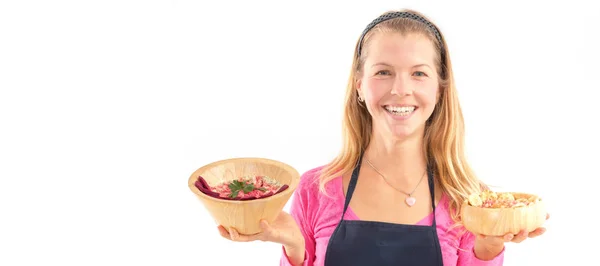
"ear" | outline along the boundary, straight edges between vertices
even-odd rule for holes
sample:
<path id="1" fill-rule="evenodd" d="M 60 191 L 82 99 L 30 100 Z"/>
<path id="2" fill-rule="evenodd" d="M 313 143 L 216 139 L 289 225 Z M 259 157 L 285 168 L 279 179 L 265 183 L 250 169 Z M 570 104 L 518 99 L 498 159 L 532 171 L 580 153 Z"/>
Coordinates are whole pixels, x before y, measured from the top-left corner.
<path id="1" fill-rule="evenodd" d="M 356 89 L 358 94 L 362 96 L 362 79 L 358 79 L 356 82 Z"/>

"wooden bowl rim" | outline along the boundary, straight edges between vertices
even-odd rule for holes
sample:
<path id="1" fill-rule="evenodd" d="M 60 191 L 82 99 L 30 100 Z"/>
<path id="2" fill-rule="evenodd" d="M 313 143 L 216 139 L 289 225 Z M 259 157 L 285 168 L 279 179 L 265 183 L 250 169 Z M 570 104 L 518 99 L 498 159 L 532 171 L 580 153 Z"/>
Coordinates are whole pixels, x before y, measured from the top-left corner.
<path id="1" fill-rule="evenodd" d="M 463 208 L 461 209 L 469 208 L 473 208 L 477 209 L 484 210 L 487 212 L 499 212 L 510 211 L 514 211 L 525 208 L 531 208 L 536 206 L 540 204 L 543 200 L 540 196 L 535 194 L 530 193 L 518 192 L 505 191 L 501 192 L 495 192 L 498 193 L 510 193 L 514 195 L 522 195 L 530 197 L 532 196 L 537 198 L 538 200 L 536 201 L 532 204 L 531 205 L 514 208 L 486 208 L 474 206 L 470 205 L 467 197 L 463 202 Z"/>
<path id="2" fill-rule="evenodd" d="M 290 165 L 277 160 L 259 157 L 237 157 L 215 161 L 214 161 L 199 168 L 192 173 L 188 179 L 188 186 L 192 192 L 202 198 L 217 202 L 220 202 L 232 204 L 251 204 L 276 199 L 281 197 L 285 197 L 294 192 L 298 185 L 300 180 L 300 174 L 295 168 Z M 229 200 L 214 198 L 203 193 L 194 185 L 198 178 L 198 174 L 196 173 L 202 172 L 221 164 L 229 163 L 232 162 L 256 162 L 266 164 L 271 164 L 284 169 L 287 172 L 291 174 L 291 181 L 288 188 L 282 192 L 269 197 L 242 201 L 238 200 Z"/>

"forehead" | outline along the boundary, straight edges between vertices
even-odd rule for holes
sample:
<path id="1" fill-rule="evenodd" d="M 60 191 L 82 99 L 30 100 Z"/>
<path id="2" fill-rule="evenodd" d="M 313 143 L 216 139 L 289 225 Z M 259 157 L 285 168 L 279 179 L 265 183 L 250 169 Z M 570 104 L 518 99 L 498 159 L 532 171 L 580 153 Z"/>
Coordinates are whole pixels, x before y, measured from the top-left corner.
<path id="1" fill-rule="evenodd" d="M 428 64 L 434 66 L 436 54 L 437 54 L 433 43 L 425 36 L 421 34 L 404 34 L 388 32 L 389 33 L 379 33 L 372 36 L 366 48 L 366 59 L 365 64 L 367 67 L 371 64 L 382 62 L 399 66 L 409 66 L 419 64 Z"/>

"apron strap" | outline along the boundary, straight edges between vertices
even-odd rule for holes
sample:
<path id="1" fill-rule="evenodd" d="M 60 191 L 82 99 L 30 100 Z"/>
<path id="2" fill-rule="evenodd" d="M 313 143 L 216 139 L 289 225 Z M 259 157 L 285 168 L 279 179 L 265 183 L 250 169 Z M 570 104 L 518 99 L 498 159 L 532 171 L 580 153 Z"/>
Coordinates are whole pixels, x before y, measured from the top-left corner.
<path id="1" fill-rule="evenodd" d="M 432 166 L 428 164 L 427 169 L 428 178 L 429 182 L 429 188 L 431 199 L 432 210 L 433 212 L 432 214 L 433 216 L 432 226 L 435 230 L 436 226 L 436 217 L 435 213 L 436 209 L 435 202 L 435 192 L 433 168 Z"/>
<path id="2" fill-rule="evenodd" d="M 358 161 L 352 173 L 347 192 L 346 194 L 344 207 L 342 215 L 341 220 L 343 220 L 351 199 L 357 183 L 358 175 L 360 171 L 362 160 L 364 153 L 361 153 L 361 154 L 358 159 Z"/>

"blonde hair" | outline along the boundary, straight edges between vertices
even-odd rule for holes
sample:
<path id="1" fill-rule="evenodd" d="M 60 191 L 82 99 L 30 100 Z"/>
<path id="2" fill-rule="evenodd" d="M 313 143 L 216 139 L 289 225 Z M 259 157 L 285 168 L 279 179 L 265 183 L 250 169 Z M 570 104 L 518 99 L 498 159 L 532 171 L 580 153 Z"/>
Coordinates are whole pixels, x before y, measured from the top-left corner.
<path id="1" fill-rule="evenodd" d="M 450 58 L 446 43 L 443 35 L 439 32 L 440 42 L 431 29 L 425 24 L 410 18 L 395 18 L 381 22 L 377 25 L 364 36 L 364 47 L 367 47 L 370 40 L 374 35 L 388 32 L 411 33 L 421 34 L 430 39 L 437 49 L 436 63 L 440 90 L 440 96 L 432 114 L 426 124 L 424 136 L 424 149 L 427 154 L 426 158 L 428 165 L 432 165 L 432 170 L 442 189 L 449 197 L 450 202 L 451 218 L 456 222 L 460 221 L 460 209 L 465 199 L 472 193 L 481 191 L 485 186 L 476 176 L 466 160 L 464 144 L 464 121 L 455 86 Z M 325 193 L 325 184 L 342 174 L 351 172 L 358 162 L 360 156 L 371 140 L 372 121 L 369 112 L 363 105 L 359 104 L 357 90 L 357 79 L 361 73 L 368 49 L 359 55 L 360 39 L 355 46 L 354 58 L 345 96 L 345 103 L 343 119 L 343 145 L 341 151 L 329 164 L 324 166 L 320 172 L 319 185 L 321 192 Z M 418 12 L 408 9 L 401 10 L 425 18 L 427 18 Z M 430 22 L 432 26 L 437 28 L 434 23 Z"/>

